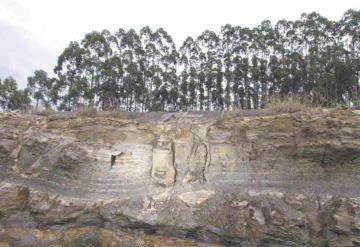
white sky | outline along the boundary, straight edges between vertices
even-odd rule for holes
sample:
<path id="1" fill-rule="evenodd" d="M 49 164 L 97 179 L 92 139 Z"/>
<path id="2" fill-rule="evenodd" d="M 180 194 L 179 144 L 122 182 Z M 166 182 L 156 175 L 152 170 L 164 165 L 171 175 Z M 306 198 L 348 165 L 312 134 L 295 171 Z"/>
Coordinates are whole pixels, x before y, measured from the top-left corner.
<path id="1" fill-rule="evenodd" d="M 246 27 L 255 27 L 263 20 L 268 19 L 274 23 L 280 19 L 294 20 L 299 18 L 301 14 L 315 11 L 332 20 L 339 20 L 345 11 L 352 8 L 360 11 L 360 0 L 218 0 L 101 0 L 0 0 L 0 78 L 11 75 L 18 81 L 21 86 L 25 86 L 27 76 L 31 75 L 35 69 L 43 69 L 51 73 L 56 63 L 58 56 L 71 40 L 80 41 L 85 34 L 93 30 L 107 29 L 113 32 L 120 27 L 126 29 L 133 28 L 137 30 L 147 25 L 154 29 L 162 27 L 170 34 L 178 46 L 188 36 L 197 37 L 203 30 L 210 29 L 218 32 L 221 26 L 227 24 L 238 25 Z"/>

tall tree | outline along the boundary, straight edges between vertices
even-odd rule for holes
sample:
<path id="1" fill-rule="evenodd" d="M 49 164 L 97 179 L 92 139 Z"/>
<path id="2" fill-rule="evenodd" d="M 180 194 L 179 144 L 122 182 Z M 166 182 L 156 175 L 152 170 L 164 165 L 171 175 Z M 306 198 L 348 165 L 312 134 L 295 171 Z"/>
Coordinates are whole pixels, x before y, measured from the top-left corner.
<path id="1" fill-rule="evenodd" d="M 53 103 L 52 96 L 52 89 L 54 80 L 48 77 L 48 73 L 42 70 L 36 70 L 33 76 L 28 77 L 28 83 L 27 87 L 28 87 L 32 97 L 35 99 L 36 103 L 36 109 L 38 109 L 39 102 L 41 102 L 46 108 L 50 108 L 52 101 Z"/>
<path id="2" fill-rule="evenodd" d="M 199 85 L 200 57 L 204 55 L 198 43 L 192 38 L 188 37 L 183 43 L 180 49 L 180 56 L 181 66 L 183 67 L 182 80 L 181 88 L 182 88 L 182 97 L 185 104 L 185 110 L 193 110 L 197 109 L 197 103 L 199 100 L 199 94 L 197 90 L 199 87 Z"/>
<path id="3" fill-rule="evenodd" d="M 63 92 L 60 96 L 60 101 L 59 109 L 69 111 L 76 109 L 79 104 L 85 104 L 84 97 L 89 89 L 88 82 L 83 72 L 83 60 L 86 51 L 76 42 L 71 42 L 69 45 L 58 58 L 58 63 L 54 70 L 57 75 L 59 79 L 58 79 L 56 87 Z"/>
<path id="4" fill-rule="evenodd" d="M 30 103 L 29 91 L 25 90 L 18 89 L 18 85 L 16 81 L 12 76 L 5 78 L 2 82 L 0 79 L 0 108 L 4 111 L 24 110 Z"/>

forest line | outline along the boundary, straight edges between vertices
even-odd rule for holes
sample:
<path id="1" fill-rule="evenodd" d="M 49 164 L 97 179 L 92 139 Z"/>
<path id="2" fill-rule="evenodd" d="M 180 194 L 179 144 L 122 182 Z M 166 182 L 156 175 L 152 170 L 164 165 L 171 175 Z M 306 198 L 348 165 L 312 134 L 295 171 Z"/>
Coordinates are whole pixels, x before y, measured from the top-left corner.
<path id="1" fill-rule="evenodd" d="M 292 95 L 300 95 L 309 99 L 312 104 L 325 107 L 333 107 L 339 104 L 351 106 L 359 106 L 360 88 L 359 82 L 360 70 L 360 11 L 348 10 L 339 21 L 332 21 L 316 13 L 304 14 L 296 21 L 279 20 L 274 26 L 267 19 L 254 28 L 224 25 L 218 34 L 208 29 L 196 38 L 188 37 L 178 49 L 171 36 L 162 28 L 153 31 L 147 26 L 138 31 L 120 29 L 113 34 L 107 30 L 89 32 L 80 42 L 72 41 L 59 56 L 54 71 L 56 76 L 52 77 L 45 71 L 37 70 L 28 79 L 27 87 L 23 90 L 18 89 L 16 81 L 11 77 L 0 80 L 0 108 L 5 111 L 28 107 L 32 101 L 37 109 L 39 105 L 62 111 L 72 111 L 85 106 L 95 107 L 102 110 L 117 109 L 125 111 L 179 111 L 202 110 L 256 109 L 265 107 L 267 101 L 274 95 L 285 97 Z"/>

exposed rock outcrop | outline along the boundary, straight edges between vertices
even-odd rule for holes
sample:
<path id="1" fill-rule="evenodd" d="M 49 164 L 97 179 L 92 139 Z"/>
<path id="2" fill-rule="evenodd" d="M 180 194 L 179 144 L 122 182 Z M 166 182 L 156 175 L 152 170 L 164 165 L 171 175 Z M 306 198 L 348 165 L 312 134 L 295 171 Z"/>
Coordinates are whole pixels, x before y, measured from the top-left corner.
<path id="1" fill-rule="evenodd" d="M 101 116 L 91 118 L 62 114 L 55 114 L 47 117 L 12 114 L 0 114 L 0 246 L 354 246 L 360 246 L 360 113 L 356 111 L 324 110 L 315 109 L 292 114 L 272 115 L 264 111 L 255 111 L 232 113 L 151 113 L 140 114 L 132 119 Z"/>

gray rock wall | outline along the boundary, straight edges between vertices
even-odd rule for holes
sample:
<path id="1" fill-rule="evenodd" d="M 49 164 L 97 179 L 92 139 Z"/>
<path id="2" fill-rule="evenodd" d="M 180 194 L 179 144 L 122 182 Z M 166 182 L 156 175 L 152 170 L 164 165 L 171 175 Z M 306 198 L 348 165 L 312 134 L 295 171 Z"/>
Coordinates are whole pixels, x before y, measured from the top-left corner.
<path id="1" fill-rule="evenodd" d="M 265 112 L 209 113 L 140 114 L 135 119 L 115 118 L 110 116 L 82 117 L 60 114 L 44 117 L 26 115 L 0 114 L 0 246 L 49 246 L 54 245 L 73 246 L 89 241 L 98 246 L 360 246 L 360 113 L 356 111 L 322 110 L 312 110 L 293 114 L 272 115 Z"/>

